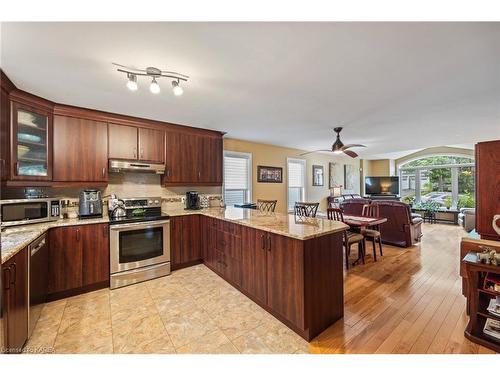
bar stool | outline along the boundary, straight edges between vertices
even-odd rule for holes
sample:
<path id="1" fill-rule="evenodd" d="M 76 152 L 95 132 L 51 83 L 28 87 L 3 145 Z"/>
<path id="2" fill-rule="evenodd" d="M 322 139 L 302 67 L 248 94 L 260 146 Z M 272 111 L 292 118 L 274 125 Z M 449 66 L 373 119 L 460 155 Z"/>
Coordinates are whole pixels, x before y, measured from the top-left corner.
<path id="1" fill-rule="evenodd" d="M 349 267 L 349 259 L 350 251 L 352 244 L 357 243 L 358 245 L 358 260 L 361 259 L 363 264 L 365 264 L 365 239 L 362 234 L 353 232 L 346 230 L 344 233 L 345 259 L 346 267 L 346 271 Z M 342 210 L 339 208 L 327 208 L 327 219 L 332 220 L 344 222 Z"/>
<path id="2" fill-rule="evenodd" d="M 265 200 L 257 199 L 257 206 L 260 211 L 267 212 L 274 212 L 277 202 L 277 200 Z"/>
<path id="3" fill-rule="evenodd" d="M 294 214 L 298 216 L 312 217 L 316 217 L 316 214 L 319 206 L 319 202 L 296 202 L 294 208 Z"/>

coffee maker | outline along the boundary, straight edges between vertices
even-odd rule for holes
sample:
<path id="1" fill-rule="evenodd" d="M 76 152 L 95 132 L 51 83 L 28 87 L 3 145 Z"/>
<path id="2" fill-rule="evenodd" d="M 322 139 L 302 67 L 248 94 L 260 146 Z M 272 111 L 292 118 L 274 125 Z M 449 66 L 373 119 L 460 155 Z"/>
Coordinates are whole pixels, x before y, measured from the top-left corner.
<path id="1" fill-rule="evenodd" d="M 79 219 L 91 218 L 102 217 L 103 211 L 103 206 L 102 202 L 101 191 L 94 189 L 90 190 L 84 190 L 80 192 L 79 199 Z"/>
<path id="2" fill-rule="evenodd" d="M 199 198 L 198 192 L 194 191 L 190 191 L 186 192 L 186 198 L 185 202 L 187 211 L 188 210 L 196 210 L 200 209 Z"/>

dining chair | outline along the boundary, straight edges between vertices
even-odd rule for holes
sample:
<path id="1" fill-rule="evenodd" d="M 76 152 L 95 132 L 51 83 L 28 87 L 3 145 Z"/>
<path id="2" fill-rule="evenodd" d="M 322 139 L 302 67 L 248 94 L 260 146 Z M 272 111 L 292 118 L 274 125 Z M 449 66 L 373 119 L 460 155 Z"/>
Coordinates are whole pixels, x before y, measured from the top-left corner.
<path id="1" fill-rule="evenodd" d="M 365 251 L 365 239 L 363 235 L 359 233 L 352 232 L 348 230 L 344 230 L 344 237 L 345 257 L 346 271 L 349 267 L 349 258 L 351 246 L 356 243 L 358 244 L 358 259 L 361 259 L 363 264 L 365 264 L 365 257 L 364 259 Z M 327 208 L 327 219 L 332 220 L 344 222 L 343 216 L 342 209 L 338 208 Z"/>
<path id="2" fill-rule="evenodd" d="M 376 240 L 379 245 L 380 255 L 383 256 L 382 244 L 381 237 L 380 229 L 378 225 L 374 226 L 375 229 L 365 228 L 361 232 L 366 238 L 370 239 L 373 245 L 373 251 L 374 261 L 377 261 L 376 248 Z M 367 204 L 363 206 L 362 212 L 362 216 L 367 217 L 380 217 L 379 208 L 378 204 L 372 204 Z"/>
<path id="3" fill-rule="evenodd" d="M 294 208 L 294 214 L 298 216 L 315 217 L 319 206 L 319 202 L 296 202 Z"/>
<path id="4" fill-rule="evenodd" d="M 267 212 L 274 212 L 276 207 L 277 201 L 278 200 L 267 200 L 257 199 L 257 207 L 260 211 Z"/>

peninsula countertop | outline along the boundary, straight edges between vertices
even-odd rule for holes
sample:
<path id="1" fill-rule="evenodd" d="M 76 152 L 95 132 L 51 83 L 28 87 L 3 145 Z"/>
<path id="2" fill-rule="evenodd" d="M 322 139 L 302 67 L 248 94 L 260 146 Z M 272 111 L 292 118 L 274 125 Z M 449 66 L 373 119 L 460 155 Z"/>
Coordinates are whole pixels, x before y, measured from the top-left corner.
<path id="1" fill-rule="evenodd" d="M 218 219 L 227 221 L 273 233 L 301 240 L 305 240 L 347 230 L 348 226 L 340 222 L 320 218 L 298 217 L 290 214 L 276 213 L 268 213 L 257 210 L 233 207 L 221 208 L 216 207 L 197 210 L 167 210 L 163 212 L 173 217 L 187 215 L 199 214 Z M 65 226 L 96 224 L 110 222 L 107 216 L 102 218 L 92 219 L 62 219 L 50 222 L 35 224 L 30 224 L 17 227 L 9 227 L 2 232 L 1 245 L 1 259 L 2 265 L 18 252 L 51 228 Z"/>

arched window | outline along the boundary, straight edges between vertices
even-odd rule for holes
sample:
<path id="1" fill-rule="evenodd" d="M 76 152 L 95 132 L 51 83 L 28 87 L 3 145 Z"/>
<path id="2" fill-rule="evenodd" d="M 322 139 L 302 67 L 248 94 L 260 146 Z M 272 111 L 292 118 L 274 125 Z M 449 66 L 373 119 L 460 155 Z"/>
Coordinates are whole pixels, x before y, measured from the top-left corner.
<path id="1" fill-rule="evenodd" d="M 433 156 L 428 156 L 408 161 L 399 167 L 400 181 L 400 189 L 402 200 L 416 206 L 424 206 L 434 202 L 435 206 L 439 204 L 442 208 L 455 209 L 466 207 L 475 207 L 475 174 L 474 159 L 470 157 L 450 155 L 437 155 Z"/>

